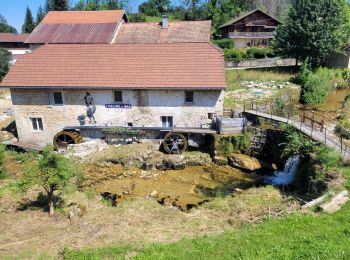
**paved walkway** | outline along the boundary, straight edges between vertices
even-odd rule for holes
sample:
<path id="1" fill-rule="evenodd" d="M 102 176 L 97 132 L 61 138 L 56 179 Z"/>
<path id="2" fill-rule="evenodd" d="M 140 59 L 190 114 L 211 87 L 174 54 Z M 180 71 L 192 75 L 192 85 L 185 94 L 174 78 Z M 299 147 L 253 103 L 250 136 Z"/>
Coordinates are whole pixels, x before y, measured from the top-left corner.
<path id="1" fill-rule="evenodd" d="M 275 121 L 285 123 L 292 125 L 297 129 L 306 135 L 315 140 L 326 145 L 327 146 L 334 149 L 342 156 L 345 161 L 350 161 L 350 147 L 349 147 L 342 143 L 340 138 L 334 134 L 334 132 L 329 130 L 325 128 L 323 132 L 313 129 L 313 130 L 307 125 L 302 123 L 298 120 L 293 119 L 289 119 L 261 112 L 251 110 L 247 110 L 245 113 L 261 117 Z"/>

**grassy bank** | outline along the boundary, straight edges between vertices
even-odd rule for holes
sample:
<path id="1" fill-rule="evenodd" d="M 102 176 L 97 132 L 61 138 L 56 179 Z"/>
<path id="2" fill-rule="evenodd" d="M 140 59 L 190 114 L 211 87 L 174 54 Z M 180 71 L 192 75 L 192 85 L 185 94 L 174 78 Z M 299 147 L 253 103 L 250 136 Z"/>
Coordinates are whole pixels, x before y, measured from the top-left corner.
<path id="1" fill-rule="evenodd" d="M 165 245 L 159 244 L 154 244 L 146 246 L 142 248 L 128 247 L 108 247 L 94 250 L 74 251 L 70 251 L 66 250 L 64 255 L 65 259 L 97 259 L 101 258 L 114 259 L 122 259 L 131 253 L 139 259 L 247 259 L 350 259 L 350 253 L 349 249 L 350 243 L 350 223 L 348 219 L 350 212 L 350 204 L 347 204 L 342 210 L 333 215 L 294 214 L 284 219 L 279 219 L 269 220 L 262 224 L 250 226 L 238 232 L 236 231 L 227 232 L 219 236 L 188 239 L 183 240 L 177 243 Z"/>

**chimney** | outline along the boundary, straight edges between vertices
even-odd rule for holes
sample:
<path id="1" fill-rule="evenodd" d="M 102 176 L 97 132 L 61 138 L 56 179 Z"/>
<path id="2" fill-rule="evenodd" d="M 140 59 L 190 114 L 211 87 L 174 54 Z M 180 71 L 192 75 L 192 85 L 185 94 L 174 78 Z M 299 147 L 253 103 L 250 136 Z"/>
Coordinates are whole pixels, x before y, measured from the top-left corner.
<path id="1" fill-rule="evenodd" d="M 166 15 L 162 15 L 162 29 L 167 29 L 168 27 L 168 16 Z"/>

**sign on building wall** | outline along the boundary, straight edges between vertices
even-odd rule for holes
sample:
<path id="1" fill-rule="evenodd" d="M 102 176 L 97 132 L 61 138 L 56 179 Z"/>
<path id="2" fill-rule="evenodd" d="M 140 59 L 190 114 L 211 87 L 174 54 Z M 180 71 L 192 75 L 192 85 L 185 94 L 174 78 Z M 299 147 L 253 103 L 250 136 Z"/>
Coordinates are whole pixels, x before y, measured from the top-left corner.
<path id="1" fill-rule="evenodd" d="M 131 109 L 132 107 L 132 105 L 130 104 L 105 104 L 105 107 L 108 108 L 112 108 L 127 109 Z"/>

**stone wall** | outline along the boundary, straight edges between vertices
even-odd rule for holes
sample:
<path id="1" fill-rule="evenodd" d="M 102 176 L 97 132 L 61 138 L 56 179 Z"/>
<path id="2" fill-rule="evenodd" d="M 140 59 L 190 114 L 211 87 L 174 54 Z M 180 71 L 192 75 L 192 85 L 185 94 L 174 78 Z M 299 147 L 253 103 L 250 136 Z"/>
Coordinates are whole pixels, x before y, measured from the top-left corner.
<path id="1" fill-rule="evenodd" d="M 212 121 L 208 117 L 208 113 L 213 113 L 222 116 L 224 95 L 222 91 L 194 91 L 194 104 L 185 104 L 185 91 L 161 90 L 126 90 L 122 92 L 123 100 L 123 104 L 130 104 L 132 108 L 106 108 L 105 104 L 113 104 L 114 96 L 112 90 L 88 90 L 94 100 L 96 107 L 95 118 L 98 126 L 127 126 L 128 123 L 132 123 L 136 127 L 161 127 L 161 116 L 173 116 L 174 126 L 181 127 L 199 127 Z M 51 104 L 52 96 L 52 91 L 45 89 L 11 89 L 12 102 L 20 141 L 29 142 L 45 145 L 52 142 L 53 136 L 67 126 L 76 126 L 80 125 L 79 116 L 86 115 L 87 108 L 83 97 L 87 94 L 85 90 L 63 90 L 64 106 L 56 106 Z M 34 132 L 30 119 L 32 117 L 41 117 L 43 121 L 44 132 Z M 85 121 L 87 125 L 89 125 L 87 117 Z"/>
<path id="2" fill-rule="evenodd" d="M 225 61 L 225 67 L 228 68 L 235 68 L 240 67 L 244 68 L 245 67 L 249 68 L 252 67 L 256 68 L 263 67 L 287 66 L 294 66 L 296 62 L 295 59 L 283 59 L 279 57 L 275 57 L 277 58 L 254 59 L 249 59 L 240 61 L 242 62 L 229 61 Z"/>

